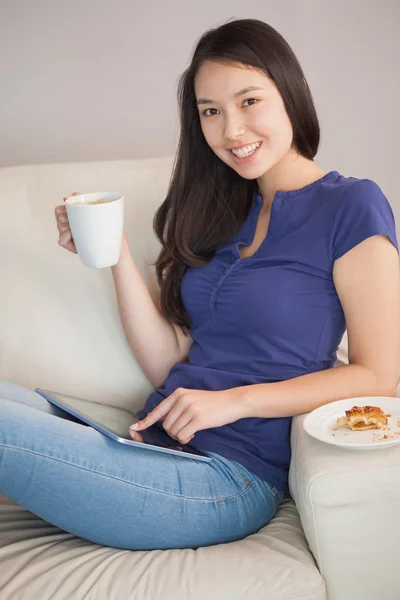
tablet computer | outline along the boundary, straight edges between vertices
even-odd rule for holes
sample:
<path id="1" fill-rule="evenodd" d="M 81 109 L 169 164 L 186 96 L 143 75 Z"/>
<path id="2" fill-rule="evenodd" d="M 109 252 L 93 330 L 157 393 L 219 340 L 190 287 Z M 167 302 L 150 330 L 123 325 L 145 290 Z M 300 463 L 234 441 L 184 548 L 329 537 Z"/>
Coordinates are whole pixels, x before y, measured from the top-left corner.
<path id="1" fill-rule="evenodd" d="M 100 403 L 54 391 L 37 388 L 34 391 L 54 405 L 72 415 L 84 423 L 94 428 L 117 442 L 154 451 L 172 454 L 176 456 L 211 462 L 212 458 L 204 454 L 199 450 L 188 444 L 183 445 L 168 435 L 166 431 L 155 424 L 140 432 L 144 442 L 133 441 L 129 433 L 129 426 L 141 419 L 136 414 L 128 409 Z"/>

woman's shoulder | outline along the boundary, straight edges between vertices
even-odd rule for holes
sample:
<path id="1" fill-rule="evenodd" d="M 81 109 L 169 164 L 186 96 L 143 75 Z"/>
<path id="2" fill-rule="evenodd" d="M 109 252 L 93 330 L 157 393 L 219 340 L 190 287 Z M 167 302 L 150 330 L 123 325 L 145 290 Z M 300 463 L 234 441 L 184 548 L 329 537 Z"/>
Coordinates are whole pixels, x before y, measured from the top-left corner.
<path id="1" fill-rule="evenodd" d="M 348 214 L 352 216 L 359 211 L 366 212 L 364 211 L 383 212 L 393 218 L 393 213 L 388 199 L 379 184 L 370 178 L 359 178 L 350 176 L 348 177 L 341 175 L 337 181 L 337 185 L 333 199 L 335 202 L 335 208 L 338 216 Z"/>
<path id="2" fill-rule="evenodd" d="M 378 183 L 369 178 L 363 177 L 346 176 L 336 171 L 337 175 L 336 179 L 331 183 L 330 188 L 332 191 L 332 197 L 338 199 L 344 195 L 348 197 L 364 195 L 364 196 L 377 195 L 384 196 L 384 193 Z"/>
<path id="3" fill-rule="evenodd" d="M 396 225 L 391 205 L 381 188 L 376 182 L 368 178 L 342 177 L 340 193 L 336 195 L 331 230 L 335 260 L 357 244 L 369 237 L 380 234 L 389 237 L 397 249 Z"/>

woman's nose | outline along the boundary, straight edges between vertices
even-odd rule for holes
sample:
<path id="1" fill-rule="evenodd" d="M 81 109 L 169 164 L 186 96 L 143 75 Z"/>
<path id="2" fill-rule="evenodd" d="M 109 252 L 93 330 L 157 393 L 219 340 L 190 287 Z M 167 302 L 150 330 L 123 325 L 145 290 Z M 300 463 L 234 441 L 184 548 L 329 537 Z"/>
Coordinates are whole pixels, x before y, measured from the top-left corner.
<path id="1" fill-rule="evenodd" d="M 224 130 L 224 137 L 230 141 L 234 141 L 245 133 L 244 127 L 242 123 L 238 118 L 234 118 L 230 117 L 229 119 L 226 119 Z"/>

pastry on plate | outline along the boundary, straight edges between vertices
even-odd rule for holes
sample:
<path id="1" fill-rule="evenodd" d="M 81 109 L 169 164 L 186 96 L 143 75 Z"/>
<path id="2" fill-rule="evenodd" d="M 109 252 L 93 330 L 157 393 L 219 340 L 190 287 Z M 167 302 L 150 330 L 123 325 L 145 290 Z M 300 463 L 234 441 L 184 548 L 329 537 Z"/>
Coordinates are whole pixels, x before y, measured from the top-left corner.
<path id="1" fill-rule="evenodd" d="M 345 410 L 346 416 L 337 419 L 337 425 L 340 427 L 346 427 L 354 431 L 358 431 L 372 429 L 380 429 L 384 427 L 388 424 L 388 420 L 381 408 L 374 406 L 364 406 L 362 407 L 354 406 L 349 410 Z"/>

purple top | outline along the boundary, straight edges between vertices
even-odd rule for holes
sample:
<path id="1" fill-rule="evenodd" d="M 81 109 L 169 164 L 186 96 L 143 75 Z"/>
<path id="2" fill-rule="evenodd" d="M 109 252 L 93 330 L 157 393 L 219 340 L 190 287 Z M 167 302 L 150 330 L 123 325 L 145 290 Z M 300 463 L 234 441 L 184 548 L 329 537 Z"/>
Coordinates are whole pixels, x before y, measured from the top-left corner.
<path id="1" fill-rule="evenodd" d="M 174 364 L 163 385 L 150 394 L 140 415 L 144 416 L 178 387 L 206 390 L 222 390 L 240 386 L 281 381 L 334 367 L 337 349 L 346 328 L 344 314 L 333 281 L 333 262 L 368 237 L 378 234 L 387 236 L 398 250 L 393 212 L 380 187 L 371 180 L 345 177 L 333 170 L 317 181 L 295 191 L 277 191 L 272 204 L 268 233 L 257 252 L 249 258 L 241 259 L 238 247 L 252 244 L 262 201 L 260 194 L 256 194 L 249 215 L 238 234 L 228 244 L 222 245 L 210 263 L 204 266 L 187 268 L 182 278 L 181 289 L 182 300 L 190 318 L 192 343 L 187 362 Z M 287 491 L 290 456 L 290 435 L 291 417 L 281 418 L 244 418 L 230 424 L 197 432 L 189 444 L 202 450 L 211 451 L 238 462 L 279 490 Z"/>

